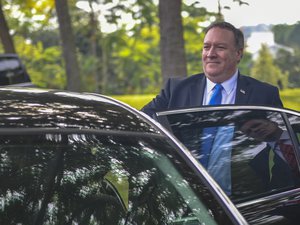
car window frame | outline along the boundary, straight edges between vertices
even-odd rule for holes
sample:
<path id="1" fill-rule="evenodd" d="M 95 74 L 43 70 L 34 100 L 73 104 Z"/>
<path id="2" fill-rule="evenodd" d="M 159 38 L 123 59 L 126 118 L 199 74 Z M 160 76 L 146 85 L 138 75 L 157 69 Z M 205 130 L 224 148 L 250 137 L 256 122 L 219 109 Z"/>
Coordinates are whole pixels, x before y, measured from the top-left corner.
<path id="1" fill-rule="evenodd" d="M 173 114 L 181 114 L 191 112 L 205 111 L 210 112 L 210 111 L 241 110 L 260 110 L 271 111 L 279 113 L 282 117 L 285 125 L 290 136 L 294 149 L 295 149 L 299 148 L 298 144 L 298 140 L 296 135 L 292 127 L 288 118 L 287 114 L 289 114 L 300 117 L 300 112 L 294 110 L 283 108 L 279 108 L 264 106 L 247 106 L 225 105 L 222 105 L 218 106 L 207 106 L 199 107 L 183 108 L 171 110 L 160 111 L 156 113 L 156 117 L 159 123 L 163 125 L 171 134 L 172 132 L 168 122 L 167 116 Z M 300 172 L 300 151 L 295 151 L 296 158 L 298 163 L 298 168 Z M 176 136 L 175 139 L 177 139 Z"/>
<path id="2" fill-rule="evenodd" d="M 157 120 L 168 130 L 172 133 L 172 131 L 169 125 L 167 117 L 168 115 L 192 112 L 203 111 L 207 111 L 207 112 L 219 110 L 262 110 L 276 112 L 280 114 L 288 132 L 295 151 L 294 150 L 298 164 L 298 170 L 300 170 L 300 164 L 299 166 L 300 157 L 300 152 L 295 150 L 299 148 L 298 140 L 294 131 L 291 125 L 287 114 L 296 116 L 300 118 L 300 112 L 284 108 L 279 108 L 264 106 L 250 106 L 224 105 L 219 106 L 209 106 L 186 108 L 176 109 L 157 112 L 156 115 Z M 244 202 L 234 203 L 244 216 L 253 210 L 257 210 L 260 206 L 260 204 L 272 205 L 275 202 L 287 202 L 291 199 L 297 201 L 300 197 L 300 187 L 292 187 L 294 188 L 277 193 L 271 193 L 270 195 L 259 197 L 255 199 L 249 200 L 245 200 Z M 247 221 L 249 221 L 247 217 Z"/>

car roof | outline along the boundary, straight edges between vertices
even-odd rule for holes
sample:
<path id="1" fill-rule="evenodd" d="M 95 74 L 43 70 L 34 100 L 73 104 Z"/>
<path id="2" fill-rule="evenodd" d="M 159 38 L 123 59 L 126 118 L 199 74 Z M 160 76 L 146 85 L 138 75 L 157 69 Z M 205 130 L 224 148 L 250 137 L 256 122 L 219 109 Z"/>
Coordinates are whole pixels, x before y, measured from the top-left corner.
<path id="1" fill-rule="evenodd" d="M 11 128 L 65 128 L 88 129 L 97 129 L 115 131 L 128 131 L 137 132 L 160 133 L 146 122 L 145 118 L 137 113 L 130 107 L 109 97 L 88 93 L 76 93 L 59 90 L 49 90 L 33 88 L 15 88 L 4 87 L 0 89 L 0 127 Z"/>

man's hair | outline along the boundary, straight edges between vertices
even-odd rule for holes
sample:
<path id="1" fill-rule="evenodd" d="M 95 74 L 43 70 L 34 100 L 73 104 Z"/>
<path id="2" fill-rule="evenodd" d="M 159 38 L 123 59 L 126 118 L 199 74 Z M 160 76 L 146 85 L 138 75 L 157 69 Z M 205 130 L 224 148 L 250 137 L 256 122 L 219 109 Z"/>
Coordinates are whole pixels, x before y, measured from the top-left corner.
<path id="1" fill-rule="evenodd" d="M 245 123 L 251 120 L 266 120 L 271 121 L 268 117 L 267 112 L 260 110 L 255 110 L 253 111 L 246 111 L 242 112 L 234 118 L 236 126 L 237 126 L 239 130 Z"/>
<path id="2" fill-rule="evenodd" d="M 207 34 L 207 32 L 213 28 L 218 28 L 225 29 L 232 32 L 234 36 L 236 48 L 239 49 L 244 49 L 244 36 L 241 30 L 239 29 L 238 29 L 231 24 L 227 22 L 215 22 L 208 26 L 205 30 L 205 34 Z"/>

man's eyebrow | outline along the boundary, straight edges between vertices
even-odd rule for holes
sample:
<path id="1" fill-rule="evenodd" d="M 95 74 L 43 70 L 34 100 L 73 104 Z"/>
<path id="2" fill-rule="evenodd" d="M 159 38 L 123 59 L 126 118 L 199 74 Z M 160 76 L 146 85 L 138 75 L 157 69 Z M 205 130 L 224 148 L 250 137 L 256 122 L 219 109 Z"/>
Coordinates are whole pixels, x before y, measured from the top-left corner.
<path id="1" fill-rule="evenodd" d="M 204 42 L 203 45 L 222 45 L 227 46 L 228 44 L 224 42 L 213 42 L 207 41 L 209 42 Z"/>
<path id="2" fill-rule="evenodd" d="M 217 45 L 228 46 L 228 44 L 223 42 L 218 42 L 220 43 L 215 43 L 215 45 Z"/>

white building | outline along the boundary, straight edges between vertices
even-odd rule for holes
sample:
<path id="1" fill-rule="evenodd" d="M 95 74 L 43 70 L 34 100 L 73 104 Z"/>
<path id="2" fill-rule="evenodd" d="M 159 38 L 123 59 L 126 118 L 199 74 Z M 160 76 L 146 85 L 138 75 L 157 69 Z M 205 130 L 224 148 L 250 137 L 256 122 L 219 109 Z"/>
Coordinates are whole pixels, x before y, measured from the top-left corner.
<path id="1" fill-rule="evenodd" d="M 282 45 L 277 44 L 274 40 L 274 36 L 273 32 L 269 31 L 262 31 L 258 32 L 252 32 L 250 36 L 246 41 L 246 51 L 247 51 L 252 54 L 254 61 L 258 56 L 259 51 L 261 48 L 262 44 L 264 44 L 268 46 L 271 53 L 274 57 L 275 57 L 278 50 L 281 49 L 285 49 L 285 50 L 290 52 L 293 53 L 293 49 Z"/>

